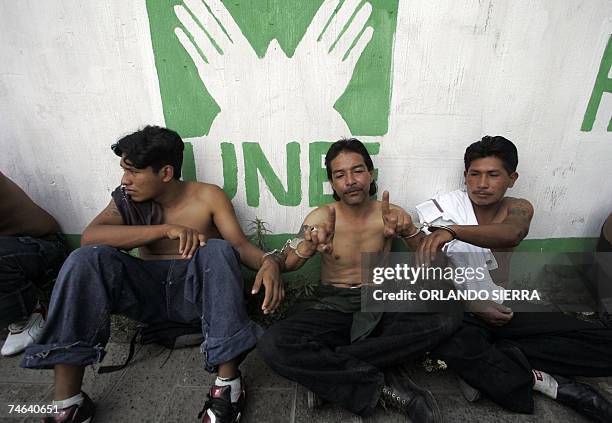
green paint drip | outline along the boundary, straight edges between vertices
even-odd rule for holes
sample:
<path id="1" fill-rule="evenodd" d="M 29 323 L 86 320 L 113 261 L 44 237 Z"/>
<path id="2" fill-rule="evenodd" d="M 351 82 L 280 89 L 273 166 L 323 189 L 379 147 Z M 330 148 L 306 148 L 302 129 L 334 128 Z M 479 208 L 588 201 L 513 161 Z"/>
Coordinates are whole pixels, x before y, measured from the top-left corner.
<path id="1" fill-rule="evenodd" d="M 601 62 L 594 86 L 583 120 L 581 131 L 588 132 L 592 130 L 601 101 L 603 93 L 612 93 L 612 80 L 608 76 L 612 66 L 612 34 L 607 43 Z M 612 118 L 611 116 L 607 129 L 608 132 L 612 131 Z"/>
<path id="2" fill-rule="evenodd" d="M 236 152 L 234 144 L 228 143 L 221 143 L 221 153 L 223 165 L 223 171 L 224 183 L 223 190 L 231 200 L 234 198 L 237 192 L 238 182 L 237 175 L 238 177 L 238 169 Z"/>
<path id="3" fill-rule="evenodd" d="M 195 162 L 192 143 L 188 142 L 185 142 L 185 148 L 183 154 L 182 177 L 183 181 L 197 181 L 196 165 Z"/>
<path id="4" fill-rule="evenodd" d="M 287 167 L 287 190 L 285 190 L 280 180 L 272 168 L 264 154 L 259 143 L 246 142 L 242 144 L 244 158 L 245 178 L 247 205 L 254 207 L 259 206 L 260 194 L 260 190 L 258 173 L 261 175 L 271 193 L 280 205 L 289 206 L 296 206 L 300 204 L 301 198 L 300 144 L 296 142 L 292 142 L 286 145 Z"/>

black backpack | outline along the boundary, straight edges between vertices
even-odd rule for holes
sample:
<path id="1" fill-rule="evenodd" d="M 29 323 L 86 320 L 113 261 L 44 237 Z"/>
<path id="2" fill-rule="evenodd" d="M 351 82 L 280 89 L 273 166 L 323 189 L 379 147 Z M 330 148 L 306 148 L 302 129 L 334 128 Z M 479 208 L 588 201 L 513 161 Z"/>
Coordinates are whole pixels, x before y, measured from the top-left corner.
<path id="1" fill-rule="evenodd" d="M 142 345 L 153 344 L 161 345 L 171 350 L 199 345 L 203 342 L 202 327 L 199 321 L 192 323 L 180 323 L 168 321 L 144 326 L 137 329 L 130 342 L 129 354 L 125 362 L 120 365 L 103 366 L 98 369 L 99 374 L 109 373 L 120 370 L 126 367 L 134 357 L 136 342 Z"/>

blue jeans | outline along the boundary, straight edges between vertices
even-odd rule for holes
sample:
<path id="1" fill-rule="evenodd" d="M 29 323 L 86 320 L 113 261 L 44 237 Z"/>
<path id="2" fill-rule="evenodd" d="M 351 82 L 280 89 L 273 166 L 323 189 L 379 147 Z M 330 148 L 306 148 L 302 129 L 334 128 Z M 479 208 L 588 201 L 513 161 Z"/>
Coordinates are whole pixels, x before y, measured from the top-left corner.
<path id="1" fill-rule="evenodd" d="M 90 246 L 79 248 L 70 255 L 60 272 L 52 295 L 46 327 L 39 343 L 27 348 L 21 366 L 28 368 L 50 368 L 57 364 L 87 365 L 101 361 L 105 354 L 104 348 L 110 336 L 110 314 L 120 314 L 145 323 L 168 321 L 188 323 L 200 320 L 204 337 L 202 348 L 205 368 L 212 373 L 218 365 L 229 361 L 254 347 L 263 329 L 247 317 L 239 259 L 235 250 L 224 240 L 210 239 L 205 247 L 200 247 L 190 260 L 167 260 L 145 261 L 108 246 Z"/>
<path id="2" fill-rule="evenodd" d="M 53 277 L 61 265 L 67 254 L 67 249 L 64 237 L 60 234 L 44 239 L 39 239 L 26 236 L 0 236 L 0 327 L 4 327 L 10 323 L 27 318 L 36 306 L 36 285 L 40 284 Z"/>

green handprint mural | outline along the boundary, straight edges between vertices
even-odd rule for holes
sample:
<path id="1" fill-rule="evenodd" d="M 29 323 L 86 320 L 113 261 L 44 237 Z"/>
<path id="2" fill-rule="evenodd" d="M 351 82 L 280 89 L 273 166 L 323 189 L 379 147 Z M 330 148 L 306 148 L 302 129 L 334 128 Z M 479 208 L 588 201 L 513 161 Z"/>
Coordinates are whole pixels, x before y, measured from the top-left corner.
<path id="1" fill-rule="evenodd" d="M 315 0 L 305 1 L 295 0 L 207 1 L 147 0 L 147 9 L 166 125 L 178 131 L 183 137 L 188 138 L 209 134 L 215 118 L 225 109 L 237 113 L 227 93 L 234 89 L 249 89 L 249 69 L 260 67 L 268 55 L 268 62 L 285 71 L 285 75 L 295 74 L 303 89 L 309 89 L 308 84 L 317 84 L 322 75 L 334 76 L 327 83 L 329 90 L 312 90 L 318 94 L 329 94 L 331 105 L 354 135 L 383 135 L 387 133 L 391 92 L 392 55 L 398 0 Z M 327 72 L 308 71 L 307 66 L 321 65 Z M 311 81 L 303 80 L 309 76 L 317 79 Z M 260 107 L 246 103 L 243 107 Z M 316 104 L 311 109 L 322 109 Z M 252 98 L 245 94 L 245 101 Z"/>

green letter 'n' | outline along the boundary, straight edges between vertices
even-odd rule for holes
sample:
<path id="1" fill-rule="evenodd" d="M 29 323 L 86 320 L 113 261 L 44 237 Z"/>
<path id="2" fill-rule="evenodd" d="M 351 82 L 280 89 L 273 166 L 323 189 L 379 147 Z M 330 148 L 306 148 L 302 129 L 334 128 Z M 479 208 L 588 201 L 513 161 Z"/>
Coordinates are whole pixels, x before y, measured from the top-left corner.
<path id="1" fill-rule="evenodd" d="M 281 181 L 272 168 L 258 143 L 246 142 L 242 144 L 243 148 L 245 175 L 245 182 L 247 202 L 249 206 L 255 207 L 259 206 L 260 192 L 258 172 L 260 174 L 274 197 L 280 205 L 287 206 L 296 206 L 300 204 L 301 199 L 300 145 L 296 142 L 292 142 L 286 145 L 287 165 L 287 189 L 286 192 Z"/>

